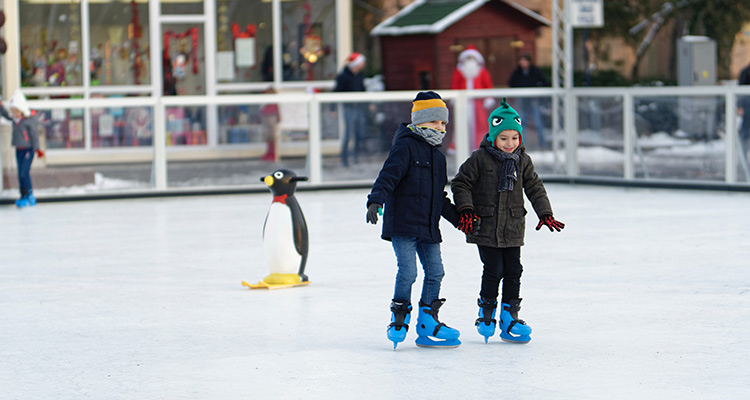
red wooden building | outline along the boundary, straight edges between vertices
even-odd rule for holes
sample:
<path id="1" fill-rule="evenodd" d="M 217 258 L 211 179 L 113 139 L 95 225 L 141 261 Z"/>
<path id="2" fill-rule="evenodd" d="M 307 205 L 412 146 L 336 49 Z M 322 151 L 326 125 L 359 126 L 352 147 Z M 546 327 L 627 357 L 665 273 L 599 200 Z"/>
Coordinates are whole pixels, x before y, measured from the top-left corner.
<path id="1" fill-rule="evenodd" d="M 498 87 L 507 86 L 507 81 L 516 65 L 518 57 L 524 53 L 535 54 L 535 41 L 539 27 L 552 25 L 550 21 L 538 14 L 509 0 L 469 0 L 461 1 L 439 0 L 417 0 L 374 28 L 371 35 L 380 37 L 385 85 L 387 90 L 418 90 L 450 88 L 452 74 L 456 66 L 458 53 L 472 43 L 483 55 L 494 86 Z"/>

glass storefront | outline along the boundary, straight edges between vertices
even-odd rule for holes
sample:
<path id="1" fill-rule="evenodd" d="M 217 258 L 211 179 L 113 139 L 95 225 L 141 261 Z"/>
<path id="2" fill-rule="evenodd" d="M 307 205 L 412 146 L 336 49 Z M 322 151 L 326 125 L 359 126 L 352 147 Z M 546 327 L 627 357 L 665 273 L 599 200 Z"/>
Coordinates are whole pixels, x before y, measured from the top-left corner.
<path id="1" fill-rule="evenodd" d="M 91 86 L 110 85 L 150 85 L 150 58 L 149 54 L 150 44 L 148 2 L 138 2 L 108 1 L 100 3 L 89 3 L 89 38 L 90 43 L 89 64 L 90 82 Z"/>
<path id="2" fill-rule="evenodd" d="M 163 95 L 201 95 L 206 93 L 204 29 L 202 24 L 162 24 L 162 34 Z"/>
<path id="3" fill-rule="evenodd" d="M 81 1 L 72 1 L 67 3 L 53 2 L 44 2 L 19 0 L 19 15 L 21 70 L 21 78 L 22 86 L 40 87 L 79 86 L 83 84 L 82 46 L 81 27 Z"/>
<path id="4" fill-rule="evenodd" d="M 294 81 L 334 80 L 337 72 L 336 35 L 336 0 L 292 0 L 282 2 L 283 70 L 283 81 Z"/>
<path id="5" fill-rule="evenodd" d="M 92 108 L 90 112 L 92 124 L 92 147 L 96 148 L 103 147 L 129 147 L 152 146 L 153 125 L 153 110 L 149 107 L 110 107 L 108 108 Z"/>
<path id="6" fill-rule="evenodd" d="M 190 0 L 186 1 L 172 0 L 160 0 L 160 10 L 162 15 L 199 15 L 204 13 L 204 4 L 203 0 Z"/>
<path id="7" fill-rule="evenodd" d="M 37 125 L 40 138 L 45 141 L 46 149 L 77 149 L 84 148 L 86 141 L 84 127 L 84 109 L 80 108 L 72 108 L 70 109 L 52 109 L 48 110 L 40 109 L 36 110 Z"/>
<path id="8" fill-rule="evenodd" d="M 274 77 L 273 60 L 273 38 L 272 3 L 260 1 L 218 0 L 216 10 L 217 44 L 217 66 L 216 79 L 217 83 L 240 82 L 272 82 Z"/>

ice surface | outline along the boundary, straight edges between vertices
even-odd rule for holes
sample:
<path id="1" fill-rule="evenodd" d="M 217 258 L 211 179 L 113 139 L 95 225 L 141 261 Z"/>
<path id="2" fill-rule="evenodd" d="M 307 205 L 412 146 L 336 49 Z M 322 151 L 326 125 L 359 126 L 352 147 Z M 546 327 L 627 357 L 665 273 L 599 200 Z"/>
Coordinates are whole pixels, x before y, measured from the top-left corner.
<path id="1" fill-rule="evenodd" d="M 449 300 L 441 310 L 441 320 L 462 331 L 462 347 L 448 350 L 416 348 L 414 326 L 395 352 L 385 335 L 395 272 L 395 259 L 390 244 L 379 239 L 381 227 L 364 224 L 366 190 L 301 192 L 297 194 L 310 228 L 309 287 L 272 291 L 251 291 L 239 285 L 241 280 L 256 281 L 268 274 L 262 258 L 261 229 L 271 194 L 39 204 L 30 210 L 0 207 L 0 397 L 7 399 L 628 399 L 749 399 L 750 319 L 749 194 L 546 185 L 557 217 L 567 224 L 563 233 L 532 230 L 538 220 L 528 206 L 521 317 L 535 330 L 528 345 L 507 344 L 494 337 L 486 345 L 474 326 L 481 268 L 475 246 L 465 244 L 461 234 L 443 221 L 443 259 L 446 269 L 441 295 Z M 413 301 L 417 301 L 421 284 L 414 284 Z"/>

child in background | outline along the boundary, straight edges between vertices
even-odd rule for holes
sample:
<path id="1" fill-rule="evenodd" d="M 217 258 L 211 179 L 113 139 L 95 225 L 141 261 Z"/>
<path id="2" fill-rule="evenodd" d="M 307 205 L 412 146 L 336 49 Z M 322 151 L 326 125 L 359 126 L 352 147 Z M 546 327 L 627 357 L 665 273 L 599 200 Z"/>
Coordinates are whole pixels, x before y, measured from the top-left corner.
<path id="1" fill-rule="evenodd" d="M 531 328 L 518 318 L 520 307 L 520 280 L 523 270 L 520 260 L 520 248 L 524 243 L 525 224 L 524 191 L 540 220 L 536 230 L 545 225 L 552 231 L 564 229 L 564 224 L 554 219 L 550 203 L 542 181 L 535 172 L 533 162 L 523 146 L 522 124 L 517 112 L 505 100 L 489 116 L 489 132 L 482 141 L 480 146 L 461 166 L 451 185 L 456 206 L 461 214 L 459 228 L 467 234 L 467 242 L 477 244 L 480 257 L 484 266 L 479 300 L 479 317 L 476 321 L 477 330 L 486 340 L 495 333 L 496 325 L 495 315 L 500 281 L 503 281 L 500 321 L 502 340 L 519 343 L 527 343 L 530 339 Z"/>
<path id="2" fill-rule="evenodd" d="M 377 224 L 379 211 L 384 207 L 382 239 L 391 241 L 397 260 L 398 269 L 391 307 L 392 314 L 386 337 L 394 343 L 394 348 L 405 339 L 410 321 L 411 303 L 411 288 L 417 277 L 416 254 L 419 258 L 424 270 L 424 281 L 420 300 L 417 327 L 417 345 L 425 347 L 456 347 L 460 345 L 458 330 L 449 327 L 438 320 L 438 311 L 446 300 L 438 298 L 444 271 L 440 250 L 441 235 L 439 227 L 440 216 L 444 217 L 456 227 L 460 216 L 444 191 L 447 182 L 446 157 L 439 151 L 448 121 L 448 109 L 437 92 L 419 92 L 413 102 L 411 124 L 402 123 L 396 133 L 390 152 L 368 197 L 367 223 Z"/>
<path id="3" fill-rule="evenodd" d="M 0 116 L 1 116 L 11 121 L 13 126 L 12 133 L 12 145 L 16 147 L 16 155 L 19 186 L 21 198 L 16 201 L 16 206 L 20 208 L 28 206 L 34 206 L 36 201 L 32 191 L 32 184 L 30 174 L 30 169 L 35 153 L 40 157 L 44 157 L 44 152 L 40 149 L 36 121 L 35 119 L 31 118 L 31 111 L 28 106 L 25 97 L 20 91 L 16 91 L 10 101 L 9 105 L 12 115 L 7 112 L 0 101 Z"/>

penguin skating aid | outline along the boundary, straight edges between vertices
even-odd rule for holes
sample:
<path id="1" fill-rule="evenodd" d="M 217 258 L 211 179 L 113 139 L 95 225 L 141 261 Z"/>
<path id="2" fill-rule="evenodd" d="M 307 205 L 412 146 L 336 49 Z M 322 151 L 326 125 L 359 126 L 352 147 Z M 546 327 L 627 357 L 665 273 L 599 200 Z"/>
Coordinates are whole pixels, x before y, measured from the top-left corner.
<path id="1" fill-rule="evenodd" d="M 294 194 L 297 181 L 306 181 L 307 177 L 297 177 L 293 171 L 281 169 L 265 177 L 261 177 L 261 181 L 267 184 L 273 195 L 273 201 L 265 220 L 263 230 L 263 243 L 265 259 L 271 273 L 255 285 L 242 280 L 242 285 L 251 289 L 277 289 L 308 285 L 310 281 L 304 272 L 308 253 L 308 233 L 305 218 Z"/>

